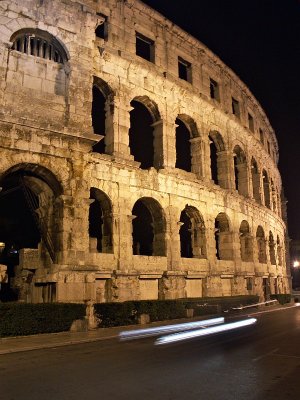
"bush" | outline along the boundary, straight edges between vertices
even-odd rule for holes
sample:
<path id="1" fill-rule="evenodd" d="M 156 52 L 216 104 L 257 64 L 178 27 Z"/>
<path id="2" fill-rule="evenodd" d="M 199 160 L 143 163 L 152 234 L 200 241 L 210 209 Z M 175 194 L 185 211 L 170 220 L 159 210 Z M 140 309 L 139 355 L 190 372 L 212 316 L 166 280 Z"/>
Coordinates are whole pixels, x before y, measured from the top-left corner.
<path id="1" fill-rule="evenodd" d="M 279 303 L 283 305 L 284 304 L 291 302 L 291 294 L 272 294 L 270 297 L 271 300 L 274 299 L 278 300 Z"/>
<path id="2" fill-rule="evenodd" d="M 28 335 L 42 333 L 50 333 L 66 331 L 70 329 L 71 325 L 74 320 L 84 318 L 86 313 L 86 306 L 82 304 L 56 303 L 35 304 L 13 303 L 0 303 L 0 337 L 11 336 Z"/>
<path id="3" fill-rule="evenodd" d="M 252 304 L 258 302 L 258 296 L 236 296 L 234 297 L 202 298 L 189 299 L 167 300 L 129 301 L 121 303 L 105 303 L 95 304 L 94 307 L 96 316 L 99 320 L 98 327 L 107 327 L 136 324 L 138 323 L 138 319 L 141 314 L 149 314 L 151 322 L 157 321 L 186 318 L 186 309 L 194 309 L 194 316 L 199 316 L 219 313 L 223 310 L 226 310 L 236 306 Z"/>

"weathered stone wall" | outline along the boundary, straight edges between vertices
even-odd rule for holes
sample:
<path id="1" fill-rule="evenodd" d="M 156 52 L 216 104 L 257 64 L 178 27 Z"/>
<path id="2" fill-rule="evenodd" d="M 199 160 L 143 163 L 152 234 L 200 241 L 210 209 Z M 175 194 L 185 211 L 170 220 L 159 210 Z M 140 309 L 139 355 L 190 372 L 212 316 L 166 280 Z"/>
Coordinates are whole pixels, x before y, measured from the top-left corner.
<path id="1" fill-rule="evenodd" d="M 257 294 L 264 298 L 268 293 L 289 291 L 284 252 L 286 228 L 281 215 L 280 193 L 282 189 L 280 175 L 277 168 L 278 154 L 277 140 L 264 112 L 249 90 L 228 67 L 202 44 L 140 1 L 110 0 L 102 1 L 14 0 L 0 2 L 0 142 L 1 156 L 0 175 L 2 183 L 11 174 L 22 171 L 26 176 L 34 176 L 44 184 L 31 181 L 27 184 L 40 199 L 39 214 L 52 238 L 54 254 L 51 261 L 43 237 L 36 253 L 22 250 L 15 284 L 25 288 L 21 300 L 30 301 L 123 301 L 129 299 L 145 299 L 247 294 Z M 129 141 L 131 102 L 135 99 L 153 114 L 154 144 L 154 162 L 152 168 L 142 169 L 132 154 Z M 64 49 L 64 62 L 58 62 L 14 49 L 14 35 L 22 29 L 36 29 L 51 34 Z M 141 198 L 153 217 L 155 250 L 152 255 L 133 254 L 133 207 Z M 98 189 L 101 204 L 107 203 L 106 223 L 111 235 L 110 251 L 99 251 L 93 237 L 89 238 L 89 209 L 94 200 L 90 198 L 90 188 Z M 176 168 L 176 119 L 179 115 L 191 133 L 191 172 Z M 181 214 L 183 210 L 193 210 L 195 227 L 193 257 L 182 257 L 180 244 Z M 106 98 L 105 132 L 94 132 L 92 122 L 93 83 L 99 81 Z M 155 42 L 155 63 L 136 55 L 136 31 Z M 221 136 L 222 144 L 218 150 L 218 185 L 212 180 L 210 144 Z M 241 221 L 247 221 L 250 253 L 250 260 L 241 258 Z M 191 63 L 192 82 L 188 82 L 178 77 L 178 56 Z M 262 226 L 266 251 L 266 262 L 258 262 L 257 227 Z M 107 17 L 107 38 L 100 38 L 95 35 L 96 26 L 104 21 L 103 16 Z M 99 139 L 98 133 L 105 136 L 105 154 L 92 152 L 92 147 Z M 211 78 L 218 83 L 219 99 L 211 98 L 210 87 Z M 270 259 L 269 231 L 275 239 L 275 263 Z M 240 117 L 232 113 L 232 96 L 240 103 Z M 195 243 L 201 235 L 206 238 L 202 250 L 197 253 Z M 46 193 L 45 183 L 49 192 L 41 208 L 41 193 Z M 217 256 L 216 233 L 221 247 L 221 257 Z M 253 117 L 254 127 L 249 129 L 248 113 Z M 253 158 L 257 166 L 257 179 L 253 175 Z M 239 174 L 239 187 L 235 182 L 235 169 Z M 221 227 L 217 229 L 215 220 L 219 214 Z M 240 163 L 235 168 L 234 156 Z M 265 200 L 269 192 L 270 204 Z M 200 218 L 204 222 L 200 231 Z"/>

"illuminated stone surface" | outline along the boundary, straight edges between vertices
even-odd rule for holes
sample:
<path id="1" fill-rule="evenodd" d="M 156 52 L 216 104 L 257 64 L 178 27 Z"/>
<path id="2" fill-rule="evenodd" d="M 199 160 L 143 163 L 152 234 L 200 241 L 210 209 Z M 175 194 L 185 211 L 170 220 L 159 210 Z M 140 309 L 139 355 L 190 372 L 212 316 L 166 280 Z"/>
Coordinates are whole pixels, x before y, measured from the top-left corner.
<path id="1" fill-rule="evenodd" d="M 264 111 L 243 82 L 205 46 L 140 1 L 105 0 L 101 1 L 13 0 L 0 2 L 0 133 L 2 202 L 9 189 L 20 184 L 24 193 L 22 203 L 33 210 L 41 235 L 31 241 L 35 250 L 25 248 L 25 233 L 19 241 L 19 260 L 10 286 L 19 289 L 19 299 L 26 301 L 122 301 L 126 300 L 252 294 L 258 294 L 262 299 L 272 293 L 289 293 L 285 255 L 286 229 L 281 202 L 282 182 L 277 168 L 278 147 L 276 138 Z M 136 39 L 142 48 L 145 39 L 146 59 L 136 54 Z M 8 228 L 1 230 L 1 241 L 8 242 Z M 2 211 L 2 226 L 9 226 Z M 96 28 L 104 22 L 104 29 Z M 1 207 L 8 207 L 7 200 Z"/>

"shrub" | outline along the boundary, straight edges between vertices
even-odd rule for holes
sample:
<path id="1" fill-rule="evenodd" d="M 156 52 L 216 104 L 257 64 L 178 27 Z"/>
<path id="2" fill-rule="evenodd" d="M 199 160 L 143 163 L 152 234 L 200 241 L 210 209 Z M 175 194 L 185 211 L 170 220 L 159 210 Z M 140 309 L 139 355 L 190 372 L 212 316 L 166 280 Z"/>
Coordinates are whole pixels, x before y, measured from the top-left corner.
<path id="1" fill-rule="evenodd" d="M 69 330 L 73 321 L 77 319 L 81 319 L 85 317 L 86 311 L 86 306 L 82 304 L 56 303 L 35 304 L 13 303 L 0 303 L 0 337 L 8 336 L 31 335 L 31 334 L 60 332 Z"/>
<path id="2" fill-rule="evenodd" d="M 99 321 L 98 327 L 110 327 L 115 326 L 137 324 L 140 314 L 149 314 L 151 322 L 166 320 L 177 319 L 186 317 L 186 309 L 194 309 L 194 316 L 199 316 L 219 313 L 223 310 L 226 310 L 236 306 L 252 304 L 258 302 L 258 296 L 235 296 L 233 297 L 203 298 L 168 300 L 155 300 L 133 301 L 128 301 L 121 303 L 102 303 L 94 305 L 95 313 Z"/>
<path id="3" fill-rule="evenodd" d="M 270 297 L 271 300 L 274 299 L 278 300 L 279 303 L 283 305 L 284 304 L 291 302 L 291 294 L 287 294 L 289 293 L 285 294 L 272 294 Z"/>

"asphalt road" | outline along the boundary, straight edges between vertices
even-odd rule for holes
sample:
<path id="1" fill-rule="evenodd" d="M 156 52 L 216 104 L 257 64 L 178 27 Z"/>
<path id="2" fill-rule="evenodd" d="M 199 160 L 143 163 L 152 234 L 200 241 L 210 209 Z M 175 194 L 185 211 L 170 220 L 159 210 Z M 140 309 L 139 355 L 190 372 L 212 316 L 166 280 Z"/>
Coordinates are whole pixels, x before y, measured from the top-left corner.
<path id="1" fill-rule="evenodd" d="M 94 399 L 105 400 L 133 400 L 137 399 L 148 400 L 191 400 L 231 400 L 248 399 L 271 400 L 300 399 L 300 306 L 286 310 L 255 315 L 258 320 L 255 326 L 244 328 L 237 332 L 229 332 L 206 338 L 200 338 L 185 342 L 162 346 L 154 346 L 154 338 L 128 342 L 120 342 L 112 340 L 41 350 L 10 354 L 0 356 L 0 399 L 11 400 L 78 400 Z"/>

